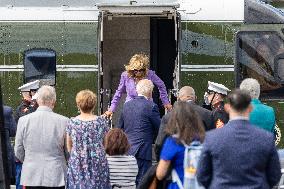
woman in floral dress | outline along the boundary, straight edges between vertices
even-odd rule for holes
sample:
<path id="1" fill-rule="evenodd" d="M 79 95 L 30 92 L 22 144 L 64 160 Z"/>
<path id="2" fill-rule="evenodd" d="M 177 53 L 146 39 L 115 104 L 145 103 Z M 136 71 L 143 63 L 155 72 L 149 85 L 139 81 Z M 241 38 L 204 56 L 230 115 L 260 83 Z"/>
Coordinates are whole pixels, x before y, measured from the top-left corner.
<path id="1" fill-rule="evenodd" d="M 68 124 L 66 129 L 67 133 L 67 147 L 70 157 L 68 162 L 67 179 L 67 183 L 66 185 L 68 189 L 110 189 L 109 170 L 105 151 L 103 145 L 103 139 L 108 131 L 108 126 L 106 120 L 102 117 L 97 116 L 92 113 L 95 107 L 96 103 L 96 95 L 92 91 L 88 90 L 83 90 L 78 93 L 76 97 L 76 102 L 81 114 L 76 117 L 71 118 Z"/>

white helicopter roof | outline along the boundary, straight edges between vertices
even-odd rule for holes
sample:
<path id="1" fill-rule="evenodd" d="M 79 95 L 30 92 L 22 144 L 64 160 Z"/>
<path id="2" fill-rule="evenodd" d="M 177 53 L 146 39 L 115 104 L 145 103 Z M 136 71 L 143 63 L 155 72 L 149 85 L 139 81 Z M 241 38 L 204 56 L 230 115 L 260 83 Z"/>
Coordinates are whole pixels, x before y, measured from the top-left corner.
<path id="1" fill-rule="evenodd" d="M 244 19 L 244 0 L 79 0 L 47 0 L 0 0 L 0 21 L 57 21 L 94 21 L 98 20 L 99 8 L 107 7 L 114 11 L 124 11 L 128 12 L 133 11 L 159 12 L 164 8 L 167 12 L 169 7 L 176 9 L 180 14 L 182 20 L 193 21 L 203 21 L 207 22 L 216 21 L 223 21 L 242 22 Z"/>
<path id="2" fill-rule="evenodd" d="M 63 5 L 67 5 L 71 7 L 91 7 L 98 3 L 120 4 L 130 4 L 130 0 L 78 0 L 67 0 L 69 1 L 63 0 L 1 0 L 0 3 L 0 7 L 6 7 L 10 5 L 11 5 L 15 7 L 60 7 Z M 158 4 L 171 3 L 176 2 L 176 0 L 134 0 L 133 3 L 137 2 L 138 3 Z"/>

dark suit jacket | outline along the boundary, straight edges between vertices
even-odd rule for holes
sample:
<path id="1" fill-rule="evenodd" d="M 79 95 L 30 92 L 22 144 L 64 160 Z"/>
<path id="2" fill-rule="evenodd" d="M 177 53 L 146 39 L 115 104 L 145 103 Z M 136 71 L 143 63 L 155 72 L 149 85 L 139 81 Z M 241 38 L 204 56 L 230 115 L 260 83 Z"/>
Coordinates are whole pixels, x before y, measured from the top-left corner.
<path id="1" fill-rule="evenodd" d="M 205 130 L 207 131 L 215 128 L 213 118 L 213 113 L 210 111 L 198 105 L 191 101 L 188 102 L 191 106 L 199 115 L 204 125 Z"/>
<path id="2" fill-rule="evenodd" d="M 141 159 L 148 160 L 152 160 L 152 144 L 157 134 L 159 128 L 160 122 L 160 114 L 157 105 L 151 101 L 142 96 L 138 96 L 131 100 L 125 103 L 120 118 L 118 127 L 124 130 L 128 138 L 129 142 L 131 146 L 129 152 L 129 154 Z"/>
<path id="3" fill-rule="evenodd" d="M 213 120 L 213 116 L 212 112 L 204 108 L 203 108 L 196 104 L 192 101 L 188 101 L 188 102 L 195 111 L 197 112 L 201 119 L 203 123 L 205 130 L 207 131 L 211 129 L 215 128 Z M 170 111 L 169 113 L 163 116 L 161 122 L 160 128 L 158 134 L 155 144 L 155 154 L 158 161 L 159 159 L 160 154 L 165 138 L 166 140 L 167 135 L 165 132 L 165 128 L 169 120 L 171 113 Z"/>
<path id="4" fill-rule="evenodd" d="M 6 145 L 8 160 L 8 169 L 10 178 L 13 178 L 15 175 L 15 158 L 14 151 L 11 144 L 10 139 L 10 137 L 15 137 L 16 133 L 16 123 L 13 116 L 13 112 L 11 107 L 7 106 L 3 106 L 4 123 L 5 133 Z"/>
<path id="5" fill-rule="evenodd" d="M 271 188 L 278 183 L 281 176 L 280 164 L 274 141 L 274 138 L 272 134 L 264 130 L 258 128 L 252 125 L 246 120 L 231 120 L 222 128 L 210 131 L 206 134 L 205 141 L 203 145 L 203 150 L 201 155 L 197 172 L 197 180 L 207 188 L 214 189 L 228 188 L 229 189 L 267 189 Z"/>

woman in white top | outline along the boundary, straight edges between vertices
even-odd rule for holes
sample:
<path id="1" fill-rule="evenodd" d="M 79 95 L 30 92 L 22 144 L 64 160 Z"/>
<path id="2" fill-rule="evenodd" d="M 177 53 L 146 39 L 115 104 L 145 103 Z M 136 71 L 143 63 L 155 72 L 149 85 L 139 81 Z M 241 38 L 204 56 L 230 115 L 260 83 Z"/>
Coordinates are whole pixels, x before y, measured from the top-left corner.
<path id="1" fill-rule="evenodd" d="M 135 189 L 136 187 L 135 183 L 136 177 L 138 173 L 138 167 L 137 162 L 134 156 L 131 156 L 127 155 L 128 149 L 129 151 L 130 146 L 128 142 L 126 134 L 121 130 L 121 129 L 115 128 L 108 132 L 105 138 L 104 144 L 107 155 L 108 165 L 109 165 L 110 177 L 112 188 L 129 189 Z"/>

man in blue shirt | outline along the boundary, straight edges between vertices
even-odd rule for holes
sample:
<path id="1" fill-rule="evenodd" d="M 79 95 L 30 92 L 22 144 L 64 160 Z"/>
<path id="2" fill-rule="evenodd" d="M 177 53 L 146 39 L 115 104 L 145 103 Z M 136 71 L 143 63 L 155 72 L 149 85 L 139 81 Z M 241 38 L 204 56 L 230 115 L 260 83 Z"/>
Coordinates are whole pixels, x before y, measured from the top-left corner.
<path id="1" fill-rule="evenodd" d="M 241 84 L 240 85 L 240 89 L 243 90 L 247 91 L 250 95 L 252 99 L 251 103 L 253 107 L 253 109 L 249 116 L 249 121 L 250 119 L 251 124 L 255 125 L 270 132 L 274 133 L 275 123 L 275 113 L 272 107 L 262 104 L 260 100 L 258 99 L 260 95 L 260 86 L 259 82 L 255 79 L 251 78 L 246 78 L 248 79 L 243 80 Z"/>

